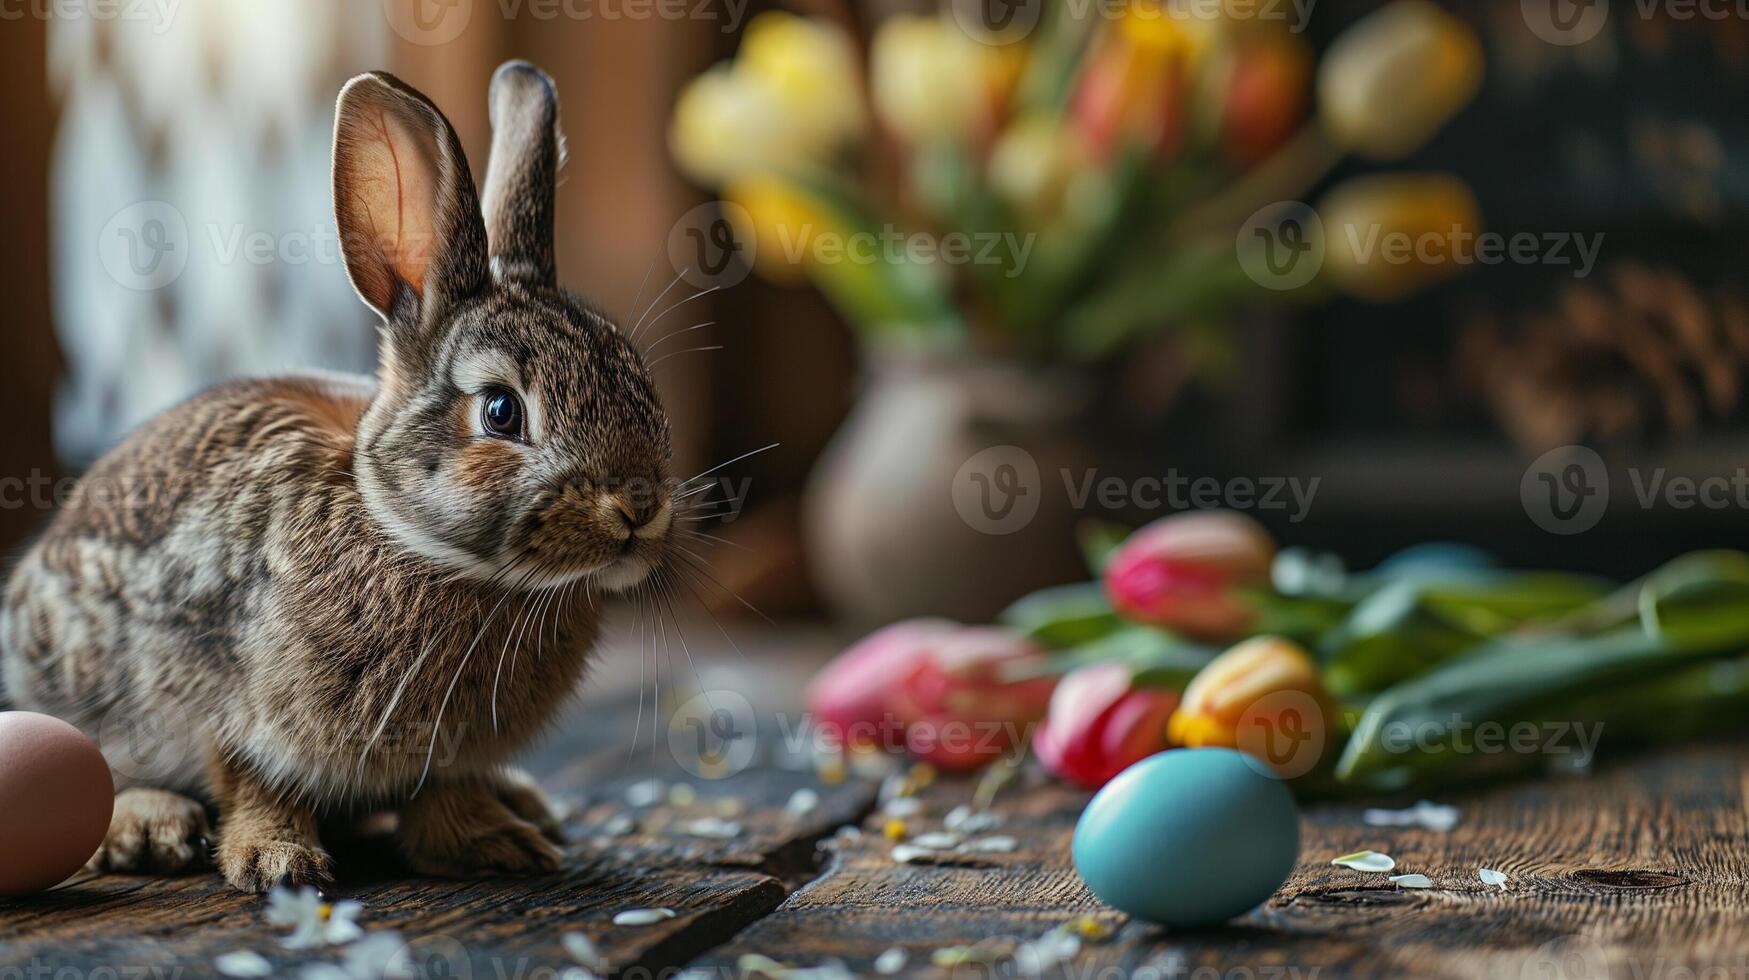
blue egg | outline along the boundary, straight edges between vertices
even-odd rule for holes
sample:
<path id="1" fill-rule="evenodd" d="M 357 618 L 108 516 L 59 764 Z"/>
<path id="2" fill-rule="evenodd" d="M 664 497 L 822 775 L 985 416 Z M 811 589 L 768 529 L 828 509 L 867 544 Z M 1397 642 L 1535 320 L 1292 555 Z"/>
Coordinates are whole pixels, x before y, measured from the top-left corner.
<path id="1" fill-rule="evenodd" d="M 1073 839 L 1073 861 L 1084 882 L 1100 899 L 1136 918 L 1172 927 L 1191 928 L 1217 924 L 1252 909 L 1269 898 L 1291 873 L 1299 852 L 1299 820 L 1294 798 L 1282 781 L 1265 773 L 1267 767 L 1236 751 L 1223 748 L 1173 749 L 1144 759 L 1120 773 L 1097 793 L 1079 819 Z"/>

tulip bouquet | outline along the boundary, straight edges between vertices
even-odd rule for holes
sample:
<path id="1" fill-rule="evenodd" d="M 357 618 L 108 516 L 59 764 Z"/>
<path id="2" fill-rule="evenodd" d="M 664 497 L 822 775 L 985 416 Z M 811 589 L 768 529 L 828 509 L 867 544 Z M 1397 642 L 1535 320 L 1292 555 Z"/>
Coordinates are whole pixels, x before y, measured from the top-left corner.
<path id="1" fill-rule="evenodd" d="M 765 12 L 748 25 L 738 55 L 688 83 L 674 108 L 668 141 L 683 172 L 719 193 L 757 272 L 781 283 L 811 282 L 870 341 L 928 351 L 973 351 L 1025 361 L 1104 358 L 1169 323 L 1186 327 L 1192 353 L 1218 358 L 1221 317 L 1243 305 L 1339 290 L 1378 300 L 1401 295 L 1456 267 L 1419 251 L 1412 262 L 1384 261 L 1355 236 L 1329 235 L 1321 273 L 1309 283 L 1260 282 L 1253 260 L 1277 243 L 1241 231 L 1265 204 L 1302 198 L 1345 156 L 1380 162 L 1400 161 L 1424 144 L 1475 93 L 1481 78 L 1480 45 L 1468 26 L 1426 0 L 1398 0 L 1350 27 L 1318 61 L 1302 37 L 1278 21 L 1227 16 L 1218 4 L 1123 0 L 1106 4 L 1046 3 L 1036 25 L 988 31 L 962 9 L 885 16 L 864 39 L 861 21 Z M 1476 203 L 1463 183 L 1445 175 L 1363 176 L 1331 190 L 1319 203 L 1324 222 L 1394 231 L 1476 229 Z"/>
<path id="2" fill-rule="evenodd" d="M 1195 512 L 1168 517 L 1128 535 L 1091 532 L 1086 543 L 1097 581 L 1046 590 L 1015 602 L 994 627 L 962 627 L 940 621 L 900 624 L 874 635 L 822 672 L 810 694 L 815 714 L 849 744 L 859 741 L 856 726 L 889 724 L 932 746 L 948 721 L 1002 736 L 963 742 L 961 753 L 923 756 L 953 769 L 981 765 L 1026 747 L 1050 773 L 1092 789 L 1146 756 L 1182 745 L 1235 747 L 1312 792 L 1378 792 L 1529 767 L 1588 764 L 1600 737 L 1623 741 L 1690 735 L 1741 723 L 1749 696 L 1749 555 L 1734 551 L 1692 552 L 1624 586 L 1573 573 L 1509 571 L 1475 548 L 1446 544 L 1417 546 L 1366 572 L 1350 572 L 1335 555 L 1276 547 L 1265 530 L 1242 514 Z"/>

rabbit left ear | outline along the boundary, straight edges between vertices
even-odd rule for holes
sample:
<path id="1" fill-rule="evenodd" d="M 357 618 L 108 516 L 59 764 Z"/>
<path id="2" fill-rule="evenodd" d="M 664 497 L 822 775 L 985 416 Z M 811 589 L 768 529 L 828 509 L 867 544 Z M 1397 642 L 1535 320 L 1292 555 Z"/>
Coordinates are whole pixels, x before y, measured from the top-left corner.
<path id="1" fill-rule="evenodd" d="M 517 281 L 550 288 L 556 284 L 554 252 L 554 199 L 557 173 L 563 161 L 563 137 L 559 129 L 557 92 L 550 77 L 529 62 L 517 60 L 504 63 L 495 73 L 490 86 L 489 109 L 493 135 L 482 200 L 491 273 L 498 281 Z"/>
<path id="2" fill-rule="evenodd" d="M 446 118 L 426 97 L 387 73 L 375 72 L 355 77 L 342 89 L 337 106 L 333 166 L 335 212 L 348 274 L 361 297 L 383 316 L 396 340 L 416 340 L 426 325 L 455 301 L 487 284 L 485 238 L 472 182 L 461 146 Z"/>

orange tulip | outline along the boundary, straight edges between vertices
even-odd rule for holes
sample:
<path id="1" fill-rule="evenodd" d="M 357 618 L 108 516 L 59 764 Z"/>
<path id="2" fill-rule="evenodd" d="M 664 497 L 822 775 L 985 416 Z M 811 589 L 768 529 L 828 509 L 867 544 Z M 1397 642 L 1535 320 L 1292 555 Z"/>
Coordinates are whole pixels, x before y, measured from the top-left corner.
<path id="1" fill-rule="evenodd" d="M 1248 753 L 1286 777 L 1301 775 L 1318 764 L 1326 747 L 1330 701 L 1322 685 L 1316 664 L 1300 646 L 1279 637 L 1259 636 L 1232 647 L 1205 666 L 1186 687 L 1181 705 L 1168 722 L 1168 739 L 1185 747 L 1230 747 Z"/>

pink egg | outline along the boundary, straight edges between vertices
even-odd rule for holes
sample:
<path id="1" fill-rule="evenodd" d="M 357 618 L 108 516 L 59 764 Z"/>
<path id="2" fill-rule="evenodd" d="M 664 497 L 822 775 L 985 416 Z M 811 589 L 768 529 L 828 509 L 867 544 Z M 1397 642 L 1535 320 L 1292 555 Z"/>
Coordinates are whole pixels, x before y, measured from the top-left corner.
<path id="1" fill-rule="evenodd" d="M 106 834 L 113 808 L 114 788 L 109 769 L 97 746 L 76 728 L 56 718 L 31 712 L 0 712 L 0 855 L 0 895 L 28 894 L 54 886 L 75 873 L 100 846 Z"/>

